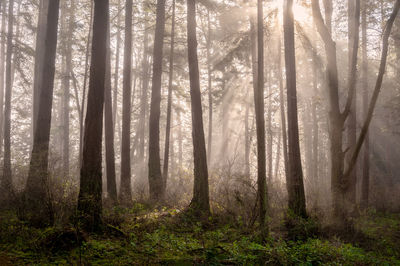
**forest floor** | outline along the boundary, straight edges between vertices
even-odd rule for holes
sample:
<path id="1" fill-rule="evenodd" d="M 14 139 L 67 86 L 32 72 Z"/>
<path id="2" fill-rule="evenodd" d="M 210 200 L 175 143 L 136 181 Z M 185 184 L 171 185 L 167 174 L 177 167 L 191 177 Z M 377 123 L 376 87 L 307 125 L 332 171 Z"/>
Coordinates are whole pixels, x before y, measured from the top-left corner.
<path id="1" fill-rule="evenodd" d="M 176 209 L 149 210 L 143 204 L 137 204 L 131 209 L 117 207 L 105 211 L 104 220 L 110 225 L 104 234 L 90 235 L 80 231 L 71 224 L 40 229 L 36 229 L 19 220 L 13 212 L 0 212 L 0 265 L 52 264 L 83 265 L 152 265 L 156 264 L 179 265 L 205 264 L 210 265 L 314 265 L 322 264 L 339 265 L 400 265 L 400 214 L 385 214 L 370 212 L 354 220 L 353 232 L 344 234 L 324 228 L 309 220 L 296 225 L 299 232 L 293 232 L 299 236 L 297 239 L 290 238 L 282 225 L 273 227 L 271 235 L 262 243 L 256 230 L 238 221 L 232 221 L 223 216 L 214 215 L 202 222 L 198 222 Z"/>

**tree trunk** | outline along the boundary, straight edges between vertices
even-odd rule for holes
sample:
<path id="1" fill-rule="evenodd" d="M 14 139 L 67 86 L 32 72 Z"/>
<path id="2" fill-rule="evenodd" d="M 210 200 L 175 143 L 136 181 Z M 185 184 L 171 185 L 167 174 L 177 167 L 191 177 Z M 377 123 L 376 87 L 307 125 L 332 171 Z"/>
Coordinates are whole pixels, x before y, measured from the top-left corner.
<path id="1" fill-rule="evenodd" d="M 0 154 L 2 153 L 3 143 L 3 138 L 4 116 L 4 100 L 5 78 L 6 56 L 6 18 L 7 12 L 6 7 L 6 3 L 4 0 L 0 5 L 2 9 L 2 19 L 1 30 L 2 36 L 1 34 L 0 56 Z"/>
<path id="2" fill-rule="evenodd" d="M 164 198 L 163 181 L 161 170 L 160 157 L 160 142 L 159 138 L 160 124 L 159 126 L 160 118 L 161 88 L 162 66 L 164 33 L 165 25 L 165 0 L 157 0 L 156 23 L 153 56 L 153 64 L 152 87 L 151 101 L 149 123 L 149 159 L 148 164 L 149 170 L 148 174 L 149 184 L 150 201 L 157 202 Z"/>
<path id="3" fill-rule="evenodd" d="M 79 115 L 80 128 L 79 133 L 80 131 L 79 148 L 79 165 L 81 169 L 83 152 L 83 148 L 84 126 L 84 118 L 85 110 L 86 96 L 87 80 L 89 69 L 88 63 L 90 55 L 90 50 L 91 44 L 90 42 L 92 38 L 92 34 L 93 14 L 93 2 L 91 1 L 90 21 L 89 24 L 89 32 L 87 40 L 86 48 L 85 65 L 85 69 L 83 87 L 82 97 L 81 108 L 81 112 Z"/>
<path id="4" fill-rule="evenodd" d="M 11 160 L 10 140 L 11 118 L 11 94 L 12 90 L 11 85 L 12 75 L 11 70 L 13 47 L 13 31 L 14 15 L 13 17 L 14 0 L 10 0 L 8 8 L 8 29 L 7 42 L 6 65 L 5 101 L 4 114 L 4 154 L 3 173 L 3 177 L 1 186 L 4 190 L 4 193 L 10 193 L 12 189 L 12 183 Z"/>
<path id="5" fill-rule="evenodd" d="M 145 139 L 146 117 L 148 97 L 149 73 L 148 42 L 149 33 L 148 32 L 148 26 L 146 22 L 145 24 L 144 34 L 143 47 L 142 72 L 142 87 L 140 107 L 139 121 L 138 132 L 139 140 L 138 157 L 139 161 L 138 164 L 140 169 L 139 174 L 140 177 L 144 177 L 145 169 Z M 147 19 L 147 16 L 144 18 Z"/>
<path id="6" fill-rule="evenodd" d="M 123 103 L 122 126 L 121 156 L 121 172 L 120 195 L 121 202 L 128 203 L 132 200 L 131 187 L 131 175 L 130 152 L 130 136 L 131 114 L 131 79 L 132 57 L 131 53 L 132 49 L 132 0 L 126 0 L 125 13 L 126 11 L 125 20 L 125 33 L 124 56 L 123 83 Z"/>
<path id="7" fill-rule="evenodd" d="M 213 127 L 212 129 L 213 115 L 213 109 L 212 88 L 212 83 L 211 56 L 211 37 L 210 12 L 211 11 L 207 10 L 207 36 L 206 40 L 207 58 L 207 64 L 208 86 L 208 100 L 209 108 L 208 135 L 208 141 L 207 145 L 208 161 L 207 160 L 209 168 L 211 164 L 212 146 L 212 133 Z"/>
<path id="8" fill-rule="evenodd" d="M 104 106 L 105 140 L 105 146 L 106 168 L 107 188 L 108 196 L 111 200 L 114 205 L 117 200 L 116 176 L 115 169 L 114 135 L 113 110 L 112 102 L 111 93 L 111 62 L 110 39 L 110 23 L 107 26 L 107 45 L 106 64 L 105 85 Z"/>
<path id="9" fill-rule="evenodd" d="M 263 15 L 263 11 L 262 0 L 257 0 L 257 85 L 254 89 L 254 94 L 257 141 L 257 169 L 258 173 L 257 180 L 257 187 L 260 225 L 264 235 L 268 234 L 267 214 L 268 202 L 267 195 L 266 172 L 266 161 L 265 138 L 264 104 L 264 48 Z"/>
<path id="10" fill-rule="evenodd" d="M 282 70 L 281 49 L 281 37 L 279 37 L 278 44 L 278 72 L 279 82 L 280 96 L 279 94 L 280 100 L 280 114 L 281 122 L 282 138 L 283 146 L 282 144 L 283 152 L 284 163 L 285 173 L 285 177 L 289 176 L 288 155 L 287 139 L 286 118 L 285 111 L 284 92 L 283 77 Z"/>
<path id="11" fill-rule="evenodd" d="M 36 43 L 35 56 L 34 77 L 32 107 L 31 134 L 31 145 L 33 145 L 33 142 L 38 111 L 38 106 L 40 94 L 40 86 L 43 74 L 42 71 L 43 67 L 45 40 L 46 28 L 49 0 L 40 0 L 39 5 L 39 13 L 37 27 Z"/>
<path id="12" fill-rule="evenodd" d="M 207 162 L 205 142 L 203 125 L 201 97 L 198 62 L 197 51 L 196 24 L 196 0 L 187 0 L 187 32 L 189 73 L 190 79 L 191 110 L 192 116 L 192 134 L 193 142 L 194 164 L 194 182 L 193 197 L 190 206 L 196 211 L 204 213 L 209 213 L 210 209 L 209 200 L 208 171 L 207 166 Z"/>
<path id="13" fill-rule="evenodd" d="M 369 92 L 368 79 L 368 66 L 367 43 L 368 42 L 367 35 L 367 6 L 366 1 L 362 1 L 362 76 L 363 100 L 363 111 L 364 119 L 367 119 L 368 105 Z M 370 159 L 369 148 L 369 135 L 367 132 L 365 139 L 363 155 L 362 170 L 363 171 L 362 176 L 361 201 L 361 208 L 368 208 L 369 192 L 369 164 Z"/>
<path id="14" fill-rule="evenodd" d="M 272 98 L 271 77 L 271 70 L 269 69 L 267 73 L 268 89 L 268 100 L 267 121 L 267 127 L 266 125 L 267 131 L 267 146 L 266 150 L 267 152 L 268 168 L 267 166 L 268 171 L 267 175 L 268 181 L 266 182 L 272 185 L 273 183 L 273 171 L 272 167 L 273 163 L 273 143 L 272 122 Z"/>
<path id="15" fill-rule="evenodd" d="M 109 16 L 109 4 L 108 0 L 94 0 L 94 10 L 93 33 L 91 62 L 89 86 L 87 112 L 85 122 L 84 140 L 81 172 L 80 179 L 80 189 L 78 201 L 78 209 L 84 227 L 89 231 L 95 231 L 99 230 L 101 226 L 102 202 L 102 166 L 101 168 L 102 157 L 101 153 L 102 149 L 103 112 L 106 64 L 106 47 L 107 39 L 105 30 L 108 26 Z"/>
<path id="16" fill-rule="evenodd" d="M 113 131 L 114 133 L 115 131 L 117 115 L 117 101 L 118 91 L 119 71 L 120 50 L 121 34 L 120 26 L 121 22 L 121 15 L 117 15 L 117 29 L 116 46 L 115 65 L 114 84 L 112 110 Z M 118 0 L 118 12 L 120 9 L 121 3 L 120 5 L 121 0 Z"/>
<path id="17" fill-rule="evenodd" d="M 357 76 L 356 70 L 357 60 L 354 64 L 353 59 L 353 54 L 358 52 L 353 50 L 354 42 L 357 42 L 357 47 L 359 42 L 356 36 L 358 39 L 359 23 L 359 18 L 360 10 L 356 10 L 356 0 L 349 0 L 348 3 L 348 59 L 348 79 L 349 83 L 353 81 L 353 76 Z M 348 86 L 354 86 L 354 97 L 353 97 L 347 121 L 347 146 L 352 152 L 355 146 L 357 137 L 356 132 L 357 132 L 356 127 L 357 122 L 356 109 L 356 84 Z M 356 167 L 350 175 L 348 181 L 348 186 L 345 193 L 346 197 L 346 202 L 350 210 L 355 208 L 356 200 L 356 194 L 357 174 Z M 350 158 L 351 152 L 347 153 L 346 163 Z M 357 8 L 359 9 L 359 3 Z"/>
<path id="18" fill-rule="evenodd" d="M 33 147 L 25 193 L 26 206 L 27 206 L 29 219 L 35 224 L 40 225 L 53 224 L 54 215 L 51 204 L 51 195 L 49 194 L 48 165 L 49 143 L 50 138 L 51 118 L 53 95 L 57 38 L 59 7 L 59 0 L 49 1 L 47 20 L 46 32 L 44 36 L 45 40 L 45 50 L 43 60 L 43 66 L 42 70 L 43 74 L 40 85 L 40 95 L 38 105 L 38 112 L 36 122 Z"/>
<path id="19" fill-rule="evenodd" d="M 287 92 L 287 106 L 288 128 L 288 155 L 289 175 L 286 179 L 288 192 L 288 207 L 295 215 L 306 218 L 306 207 L 301 160 L 300 152 L 298 123 L 297 104 L 296 79 L 295 45 L 294 34 L 294 23 L 292 7 L 293 5 L 293 0 L 286 0 L 284 7 L 284 37 L 285 57 Z"/>
<path id="20" fill-rule="evenodd" d="M 166 127 L 165 142 L 164 155 L 163 176 L 163 189 L 165 194 L 167 182 L 169 165 L 170 139 L 171 124 L 172 104 L 172 86 L 174 63 L 174 48 L 175 26 L 175 0 L 173 0 L 172 5 L 172 14 L 171 37 L 170 55 L 169 62 L 169 76 L 168 93 L 167 112 Z"/>
<path id="21" fill-rule="evenodd" d="M 319 167 L 319 128 L 317 112 L 318 100 L 317 95 L 319 94 L 318 89 L 318 78 L 317 65 L 315 61 L 314 63 L 315 58 L 313 58 L 312 66 L 313 86 L 313 90 L 315 97 L 312 98 L 311 110 L 312 116 L 312 125 L 313 123 L 312 130 L 312 156 L 311 175 L 311 179 L 314 184 L 315 190 L 315 198 L 316 196 L 315 202 L 319 202 L 319 192 L 321 188 L 322 184 L 320 182 L 319 175 L 318 177 Z"/>
<path id="22" fill-rule="evenodd" d="M 65 40 L 65 51 L 63 56 L 65 61 L 65 72 L 63 75 L 63 101 L 62 105 L 63 109 L 62 118 L 63 116 L 62 127 L 62 150 L 63 172 L 63 176 L 66 177 L 69 175 L 69 121 L 69 117 L 70 109 L 69 111 L 70 93 L 70 84 L 72 68 L 72 37 L 74 29 L 75 18 L 74 14 L 75 10 L 75 5 L 74 0 L 71 0 L 70 5 L 68 12 L 69 16 L 69 23 L 67 28 L 67 20 L 63 21 L 63 28 L 65 27 L 64 31 L 66 35 Z M 63 12 L 67 12 L 67 7 L 66 1 L 63 8 Z"/>

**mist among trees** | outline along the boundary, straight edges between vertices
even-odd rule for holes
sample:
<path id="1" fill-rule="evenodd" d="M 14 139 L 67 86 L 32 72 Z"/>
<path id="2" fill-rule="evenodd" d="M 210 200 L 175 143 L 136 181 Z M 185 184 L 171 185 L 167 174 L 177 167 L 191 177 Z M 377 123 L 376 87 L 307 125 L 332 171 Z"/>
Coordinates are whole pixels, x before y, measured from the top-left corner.
<path id="1" fill-rule="evenodd" d="M 400 0 L 286 0 L 226 1 L 206 0 L 142 0 L 0 0 L 0 264 L 82 264 L 129 265 L 133 264 L 290 265 L 305 264 L 400 265 L 400 171 L 397 164 L 400 155 Z"/>

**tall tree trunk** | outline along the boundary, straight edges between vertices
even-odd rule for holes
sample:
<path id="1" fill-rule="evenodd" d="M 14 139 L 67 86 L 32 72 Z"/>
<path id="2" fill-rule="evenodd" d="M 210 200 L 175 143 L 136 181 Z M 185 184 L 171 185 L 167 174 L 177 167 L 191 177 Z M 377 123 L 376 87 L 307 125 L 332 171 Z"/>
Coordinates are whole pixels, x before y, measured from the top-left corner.
<path id="1" fill-rule="evenodd" d="M 125 13 L 125 33 L 124 56 L 123 83 L 123 103 L 122 126 L 121 156 L 121 170 L 120 197 L 122 202 L 128 203 L 132 200 L 131 187 L 130 141 L 131 110 L 131 79 L 132 57 L 131 53 L 132 49 L 132 0 L 126 0 Z"/>
<path id="2" fill-rule="evenodd" d="M 53 96 L 55 65 L 56 52 L 59 8 L 59 0 L 54 0 L 49 2 L 47 18 L 47 26 L 45 36 L 45 50 L 43 60 L 43 74 L 40 86 L 40 94 L 38 106 L 38 112 L 36 122 L 33 147 L 32 152 L 25 194 L 25 198 L 28 210 L 29 219 L 34 223 L 40 225 L 53 224 L 54 215 L 51 204 L 51 195 L 49 195 L 48 165 L 49 143 L 50 138 L 51 116 Z"/>
<path id="3" fill-rule="evenodd" d="M 113 131 L 115 131 L 117 115 L 117 101 L 118 91 L 119 71 L 120 50 L 121 34 L 120 26 L 121 24 L 121 15 L 118 15 L 117 20 L 117 26 L 116 47 L 115 64 L 114 85 L 113 96 L 112 111 Z M 118 0 L 118 6 L 117 4 L 118 10 L 118 14 L 120 9 L 121 3 L 120 5 L 121 0 Z"/>
<path id="4" fill-rule="evenodd" d="M 187 32 L 189 73 L 190 79 L 191 110 L 192 114 L 192 134 L 193 142 L 194 164 L 194 182 L 193 197 L 190 205 L 195 211 L 199 211 L 203 213 L 209 213 L 210 209 L 209 200 L 208 171 L 207 166 L 207 162 L 205 142 L 203 125 L 201 96 L 199 74 L 197 51 L 196 24 L 196 0 L 187 0 Z"/>
<path id="5" fill-rule="evenodd" d="M 245 111 L 245 158 L 245 169 L 244 174 L 247 179 L 251 178 L 250 177 L 250 148 L 251 142 L 250 133 L 251 135 L 249 124 L 250 109 L 249 98 L 249 88 L 248 86 L 246 94 Z"/>
<path id="6" fill-rule="evenodd" d="M 252 75 L 253 92 L 257 91 L 257 58 L 256 60 L 257 54 L 257 35 L 255 23 L 255 17 L 252 15 L 249 16 L 250 28 L 250 42 L 251 47 L 250 51 Z M 246 135 L 245 158 L 245 172 L 247 177 L 250 178 L 250 154 L 251 136 L 249 131 L 248 118 L 249 113 L 250 103 L 246 103 L 246 121 L 245 128 L 247 136 Z M 249 100 L 249 97 L 246 98 Z"/>
<path id="7" fill-rule="evenodd" d="M 264 235 L 268 234 L 267 214 L 268 202 L 267 195 L 266 172 L 266 161 L 265 138 L 264 104 L 264 43 L 263 20 L 263 11 L 262 0 L 257 0 L 257 87 L 254 87 L 255 114 L 256 120 L 257 146 L 257 168 L 258 172 L 257 181 L 257 187 L 260 225 Z"/>
<path id="8" fill-rule="evenodd" d="M 39 106 L 38 106 L 40 94 L 40 86 L 43 74 L 42 70 L 43 68 L 45 40 L 45 36 L 47 24 L 47 16 L 48 10 L 49 0 L 39 0 L 39 13 L 37 27 L 36 43 L 35 56 L 34 77 L 32 107 L 31 134 L 31 145 L 33 145 L 33 141 L 36 128 L 35 128 L 38 111 Z"/>
<path id="9" fill-rule="evenodd" d="M 107 188 L 108 196 L 111 200 L 113 204 L 117 201 L 116 175 L 115 170 L 115 163 L 114 140 L 114 131 L 112 98 L 111 97 L 111 62 L 110 39 L 110 25 L 108 22 L 107 33 L 107 43 L 106 66 L 105 86 L 104 105 L 105 141 L 106 172 Z"/>
<path id="10" fill-rule="evenodd" d="M 172 106 L 172 86 L 174 63 L 174 49 L 175 27 L 175 0 L 173 0 L 172 5 L 172 14 L 171 37 L 170 51 L 169 66 L 169 78 L 168 91 L 167 114 L 166 125 L 165 142 L 164 155 L 163 176 L 163 189 L 165 194 L 168 175 L 169 163 L 170 141 L 171 122 Z"/>
<path id="11" fill-rule="evenodd" d="M 289 177 L 288 155 L 287 139 L 286 118 L 285 112 L 284 91 L 283 77 L 282 70 L 282 61 L 281 52 L 282 48 L 281 39 L 281 35 L 278 40 L 278 71 L 279 85 L 280 93 L 279 91 L 280 105 L 280 114 L 281 122 L 282 140 L 283 146 L 282 144 L 283 153 L 284 165 L 285 173 L 285 177 Z"/>
<path id="12" fill-rule="evenodd" d="M 69 107 L 70 97 L 70 84 L 72 68 L 72 39 L 74 28 L 75 18 L 74 14 L 75 10 L 75 4 L 74 0 L 70 0 L 70 6 L 68 11 L 69 19 L 68 30 L 66 30 L 65 47 L 65 51 L 64 56 L 66 65 L 65 66 L 65 72 L 63 75 L 63 105 L 62 103 L 63 111 L 63 116 L 62 126 L 63 130 L 62 145 L 63 174 L 66 178 L 69 174 L 69 153 L 70 155 L 69 146 L 69 115 L 70 111 Z M 65 5 L 64 12 L 67 12 L 66 3 Z M 65 22 L 64 27 L 67 28 L 66 21 Z"/>
<path id="13" fill-rule="evenodd" d="M 82 97 L 81 108 L 81 112 L 79 116 L 80 128 L 79 133 L 80 131 L 79 148 L 79 163 L 80 169 L 82 164 L 83 149 L 84 127 L 84 118 L 85 110 L 86 96 L 87 80 L 89 69 L 88 60 L 89 62 L 91 43 L 92 35 L 93 13 L 93 2 L 91 1 L 90 21 L 89 24 L 89 32 L 86 45 L 85 66 L 84 78 L 83 87 Z"/>
<path id="14" fill-rule="evenodd" d="M 267 176 L 268 183 L 271 185 L 273 184 L 272 180 L 273 176 L 273 171 L 272 167 L 273 163 L 273 154 L 272 156 L 273 150 L 273 143 L 272 122 L 272 98 L 271 77 L 271 70 L 269 69 L 267 73 L 268 95 L 268 99 L 267 122 L 267 145 L 266 149 L 267 153 L 268 167 L 267 166 L 268 171 Z"/>
<path id="15" fill-rule="evenodd" d="M 148 97 L 149 73 L 149 66 L 148 45 L 148 41 L 149 36 L 147 23 L 145 23 L 143 46 L 142 72 L 142 86 L 140 107 L 139 122 L 138 130 L 139 140 L 138 157 L 139 161 L 138 164 L 140 168 L 139 173 L 140 177 L 144 177 L 145 169 L 145 139 L 146 117 Z M 147 21 L 147 16 L 145 18 Z"/>
<path id="16" fill-rule="evenodd" d="M 365 120 L 367 118 L 368 108 L 369 91 L 368 80 L 368 66 L 367 43 L 368 42 L 367 35 L 367 4 L 365 0 L 362 3 L 362 76 L 363 100 L 363 115 Z M 369 164 L 370 159 L 369 148 L 369 134 L 367 133 L 365 137 L 364 149 L 363 154 L 362 171 L 363 169 L 362 176 L 361 201 L 361 208 L 368 208 L 369 192 Z"/>
<path id="17" fill-rule="evenodd" d="M 355 68 L 357 64 L 357 61 L 354 66 L 353 59 L 353 53 L 356 52 L 353 47 L 355 42 L 357 42 L 357 47 L 359 41 L 355 39 L 358 38 L 359 24 L 359 20 L 360 10 L 356 10 L 356 0 L 348 0 L 348 52 L 348 77 L 349 83 L 352 82 L 352 77 L 357 75 Z M 356 114 L 356 84 L 354 84 L 354 93 L 347 121 L 347 146 L 349 149 L 349 151 L 353 151 L 356 143 L 357 135 L 356 125 L 357 121 Z M 348 181 L 348 186 L 346 192 L 346 201 L 347 205 L 351 205 L 350 209 L 354 209 L 356 202 L 356 194 L 357 174 L 356 167 L 350 175 Z M 347 153 L 346 161 L 349 161 L 351 153 Z M 357 8 L 359 9 L 360 5 L 358 4 Z"/>
<path id="18" fill-rule="evenodd" d="M 313 87 L 313 91 L 316 96 L 312 98 L 311 110 L 312 116 L 312 152 L 311 175 L 311 179 L 314 184 L 316 188 L 315 193 L 315 198 L 316 196 L 315 202 L 319 202 L 319 192 L 321 188 L 320 178 L 318 177 L 319 167 L 319 128 L 317 112 L 318 100 L 317 96 L 319 92 L 318 91 L 318 78 L 317 65 L 315 61 L 314 63 L 315 58 L 313 58 L 312 67 Z"/>
<path id="19" fill-rule="evenodd" d="M 213 127 L 212 129 L 213 115 L 213 109 L 212 88 L 212 83 L 211 56 L 211 31 L 210 12 L 211 11 L 207 10 L 207 36 L 206 40 L 207 58 L 207 64 L 208 86 L 208 102 L 209 106 L 208 129 L 208 141 L 207 145 L 208 161 L 207 160 L 209 168 L 211 164 L 212 148 L 212 133 Z"/>
<path id="20" fill-rule="evenodd" d="M 293 0 L 286 0 L 284 7 L 284 37 L 285 57 L 287 92 L 287 106 L 288 128 L 288 155 L 289 175 L 286 179 L 288 192 L 288 204 L 289 210 L 293 211 L 295 215 L 302 217 L 306 217 L 306 208 L 304 188 L 303 177 L 300 153 L 298 124 L 297 103 L 296 80 L 295 44 L 294 35 L 294 23 L 292 7 L 293 7 Z"/>
<path id="21" fill-rule="evenodd" d="M 109 0 L 94 0 L 94 7 L 93 36 L 89 87 L 88 96 L 87 112 L 85 122 L 84 138 L 82 162 L 80 181 L 80 189 L 78 201 L 78 209 L 84 227 L 89 231 L 95 231 L 99 230 L 101 226 L 102 206 L 102 170 L 101 165 L 102 159 L 101 152 L 102 148 L 103 112 L 106 65 L 106 56 L 107 50 L 106 46 L 107 40 L 105 29 L 108 27 L 109 15 Z"/>
<path id="22" fill-rule="evenodd" d="M 12 189 L 12 183 L 11 160 L 10 140 L 11 118 L 11 96 L 12 88 L 11 84 L 12 80 L 12 75 L 11 71 L 13 47 L 13 28 L 14 18 L 13 14 L 14 4 L 14 0 L 10 0 L 8 8 L 8 29 L 7 42 L 6 65 L 6 80 L 4 116 L 5 121 L 4 126 L 4 150 L 3 177 L 1 186 L 4 190 L 4 193 L 9 193 Z"/>
<path id="23" fill-rule="evenodd" d="M 183 168 L 183 142 L 182 125 L 181 112 L 179 108 L 178 108 L 177 112 L 178 130 L 178 162 L 179 164 L 178 169 L 179 167 L 178 175 L 180 178 Z M 178 106 L 181 106 L 181 102 L 179 97 L 178 100 Z"/>
<path id="24" fill-rule="evenodd" d="M 162 72 L 163 44 L 165 24 L 165 0 L 157 0 L 156 23 L 153 56 L 153 64 L 152 87 L 151 101 L 149 123 L 149 159 L 148 164 L 149 170 L 148 174 L 149 184 L 150 200 L 156 202 L 162 200 L 164 196 L 163 183 L 160 160 L 160 137 L 159 139 L 160 123 L 161 84 Z"/>
<path id="25" fill-rule="evenodd" d="M 3 143 L 3 137 L 4 117 L 4 100 L 5 78 L 6 56 L 6 18 L 7 12 L 6 7 L 6 3 L 4 0 L 0 5 L 2 9 L 1 35 L 0 54 L 0 154 L 2 153 Z"/>

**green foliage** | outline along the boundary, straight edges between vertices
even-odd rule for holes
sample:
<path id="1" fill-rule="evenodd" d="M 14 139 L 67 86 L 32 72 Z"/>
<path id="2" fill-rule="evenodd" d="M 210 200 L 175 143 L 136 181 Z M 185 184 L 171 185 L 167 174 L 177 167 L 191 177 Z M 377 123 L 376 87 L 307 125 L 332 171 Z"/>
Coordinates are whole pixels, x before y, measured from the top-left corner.
<path id="1" fill-rule="evenodd" d="M 101 235 L 87 235 L 83 233 L 79 235 L 80 241 L 75 241 L 76 231 L 71 227 L 49 227 L 45 229 L 35 229 L 18 220 L 13 213 L 0 213 L 0 261 L 6 260 L 13 264 L 78 264 L 107 265 L 154 264 L 195 264 L 220 265 L 224 264 L 237 265 L 320 265 L 324 264 L 335 265 L 400 265 L 400 260 L 396 253 L 378 249 L 382 243 L 389 243 L 388 239 L 384 242 L 376 238 L 376 247 L 372 241 L 368 243 L 372 245 L 369 249 L 346 243 L 337 238 L 327 239 L 307 238 L 300 240 L 284 240 L 278 237 L 268 239 L 264 245 L 259 240 L 257 231 L 246 230 L 234 224 L 220 222 L 218 216 L 213 216 L 201 222 L 175 209 L 165 209 L 150 211 L 143 205 L 137 205 L 133 208 L 117 208 L 106 210 L 105 217 L 119 215 L 122 222 L 115 226 L 116 230 L 121 230 L 124 234 L 117 237 L 108 233 Z M 371 217 L 363 217 L 358 226 L 366 231 L 371 237 L 378 237 L 381 226 L 385 226 L 388 233 L 398 230 L 399 221 L 397 216 L 375 216 Z M 392 241 L 389 246 L 394 251 L 400 244 Z M 304 221 L 299 226 L 307 229 L 311 221 Z"/>
<path id="2" fill-rule="evenodd" d="M 319 230 L 317 222 L 312 217 L 304 218 L 296 216 L 293 212 L 289 210 L 285 218 L 284 223 L 286 228 L 288 232 L 288 238 L 294 240 L 305 240 L 309 238 L 315 238 L 318 234 Z"/>

